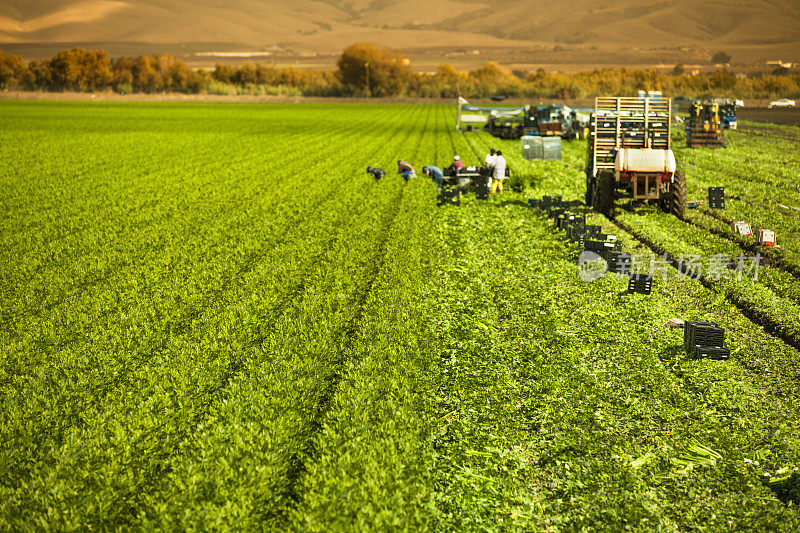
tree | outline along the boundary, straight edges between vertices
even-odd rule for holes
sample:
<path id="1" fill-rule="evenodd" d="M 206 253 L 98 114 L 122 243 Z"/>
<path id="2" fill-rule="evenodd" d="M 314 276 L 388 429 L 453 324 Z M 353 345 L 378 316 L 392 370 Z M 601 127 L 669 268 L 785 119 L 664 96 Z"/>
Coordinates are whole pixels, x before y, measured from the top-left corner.
<path id="1" fill-rule="evenodd" d="M 242 86 L 251 85 L 255 85 L 258 81 L 258 73 L 255 66 L 252 62 L 248 62 L 238 68 L 234 79 L 237 84 Z"/>
<path id="2" fill-rule="evenodd" d="M 716 53 L 712 57 L 711 62 L 718 65 L 729 64 L 732 59 L 730 55 L 721 51 Z"/>
<path id="3" fill-rule="evenodd" d="M 157 68 L 156 59 L 149 55 L 141 55 L 134 60 L 132 67 L 132 72 L 134 80 L 133 86 L 137 90 L 148 92 L 160 91 L 164 86 L 164 80 Z"/>
<path id="4" fill-rule="evenodd" d="M 127 57 L 120 57 L 115 60 L 112 65 L 112 72 L 114 88 L 119 92 L 124 93 L 132 92 L 134 87 L 134 76 L 133 72 L 134 66 L 134 59 Z"/>
<path id="5" fill-rule="evenodd" d="M 450 64 L 440 64 L 437 70 L 436 75 L 438 79 L 444 82 L 449 83 L 455 83 L 458 79 L 458 73 L 454 66 Z"/>
<path id="6" fill-rule="evenodd" d="M 25 80 L 27 73 L 27 65 L 22 61 L 21 56 L 6 54 L 0 51 L 0 89 L 4 89 L 15 88 L 21 85 Z"/>
<path id="7" fill-rule="evenodd" d="M 30 90 L 44 90 L 52 88 L 52 72 L 50 68 L 49 60 L 33 60 L 28 63 L 28 75 L 26 83 L 26 88 Z"/>
<path id="8" fill-rule="evenodd" d="M 679 76 L 684 74 L 685 70 L 682 64 L 676 64 L 672 70 L 672 74 L 675 76 Z"/>
<path id="9" fill-rule="evenodd" d="M 409 60 L 398 51 L 387 49 L 373 43 L 361 43 L 348 46 L 344 50 L 337 63 L 342 83 L 352 91 L 366 90 L 368 85 L 370 94 L 383 96 L 399 94 L 407 87 L 412 75 Z"/>
<path id="10" fill-rule="evenodd" d="M 86 50 L 79 48 L 61 51 L 51 59 L 50 66 L 53 87 L 57 90 L 92 91 L 108 87 L 113 80 L 110 62 L 106 51 L 94 50 Z"/>
<path id="11" fill-rule="evenodd" d="M 515 82 L 517 79 L 509 70 L 495 62 L 492 61 L 485 63 L 482 67 L 470 72 L 470 76 L 483 83 L 494 85 L 506 84 Z"/>

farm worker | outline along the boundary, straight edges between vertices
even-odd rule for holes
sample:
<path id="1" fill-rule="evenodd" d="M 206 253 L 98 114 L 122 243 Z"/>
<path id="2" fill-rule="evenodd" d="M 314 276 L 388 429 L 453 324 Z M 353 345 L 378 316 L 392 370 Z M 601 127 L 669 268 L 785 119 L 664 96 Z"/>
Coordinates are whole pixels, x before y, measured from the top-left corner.
<path id="1" fill-rule="evenodd" d="M 367 173 L 371 174 L 375 180 L 379 180 L 386 175 L 385 171 L 381 168 L 368 166 L 366 172 L 367 170 Z"/>
<path id="2" fill-rule="evenodd" d="M 497 156 L 496 155 L 496 150 L 493 148 L 491 148 L 489 154 L 487 154 L 485 158 L 485 162 L 487 167 L 492 167 L 494 166 L 494 162 Z"/>
<path id="3" fill-rule="evenodd" d="M 492 194 L 499 190 L 501 194 L 503 191 L 503 182 L 506 178 L 505 174 L 506 168 L 506 161 L 502 154 L 502 151 L 497 151 L 494 165 L 492 187 Z"/>
<path id="4" fill-rule="evenodd" d="M 489 170 L 489 174 L 487 178 L 487 186 L 491 186 L 492 180 L 493 169 L 497 155 L 496 154 L 496 150 L 493 148 L 491 148 L 489 154 L 486 155 L 485 160 L 486 166 Z"/>
<path id="5" fill-rule="evenodd" d="M 423 174 L 431 177 L 436 184 L 438 188 L 442 187 L 444 176 L 442 171 L 439 167 L 435 166 L 424 166 L 423 169 Z"/>
<path id="6" fill-rule="evenodd" d="M 402 160 L 398 160 L 398 172 L 407 182 L 410 178 L 417 177 L 414 168 L 409 164 Z"/>
<path id="7" fill-rule="evenodd" d="M 458 155 L 457 155 L 453 157 L 455 158 L 451 164 L 448 168 L 450 170 L 456 170 L 465 168 L 465 165 Z"/>

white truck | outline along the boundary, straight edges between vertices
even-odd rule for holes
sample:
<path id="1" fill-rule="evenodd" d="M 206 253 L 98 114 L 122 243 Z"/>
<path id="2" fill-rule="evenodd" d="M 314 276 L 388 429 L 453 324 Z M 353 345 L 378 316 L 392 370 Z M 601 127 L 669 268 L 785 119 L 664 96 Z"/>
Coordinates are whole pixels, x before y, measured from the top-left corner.
<path id="1" fill-rule="evenodd" d="M 610 218 L 614 216 L 617 198 L 627 198 L 657 202 L 661 209 L 682 218 L 686 208 L 686 184 L 684 172 L 677 170 L 676 160 L 671 147 L 671 99 L 643 97 L 597 97 L 595 104 L 595 110 L 590 125 L 588 158 L 586 172 L 586 203 Z"/>

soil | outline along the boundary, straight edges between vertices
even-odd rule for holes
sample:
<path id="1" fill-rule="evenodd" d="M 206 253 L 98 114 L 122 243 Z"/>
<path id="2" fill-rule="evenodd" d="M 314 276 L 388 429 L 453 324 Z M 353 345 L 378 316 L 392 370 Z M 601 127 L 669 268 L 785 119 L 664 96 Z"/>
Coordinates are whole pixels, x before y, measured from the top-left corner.
<path id="1" fill-rule="evenodd" d="M 776 124 L 796 126 L 800 126 L 800 108 L 777 108 L 773 109 L 763 108 L 739 108 L 737 118 L 741 120 L 759 122 L 768 122 Z"/>

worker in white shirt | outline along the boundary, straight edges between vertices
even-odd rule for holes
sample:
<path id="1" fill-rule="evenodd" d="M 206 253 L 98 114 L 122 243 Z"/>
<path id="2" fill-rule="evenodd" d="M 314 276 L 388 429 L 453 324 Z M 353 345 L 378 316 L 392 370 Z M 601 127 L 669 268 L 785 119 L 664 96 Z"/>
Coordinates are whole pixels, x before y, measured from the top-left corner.
<path id="1" fill-rule="evenodd" d="M 502 154 L 502 151 L 497 151 L 493 167 L 493 176 L 491 192 L 493 194 L 498 191 L 501 193 L 503 192 L 503 182 L 506 178 L 506 161 Z"/>
<path id="2" fill-rule="evenodd" d="M 487 154 L 485 158 L 485 162 L 487 167 L 493 167 L 494 165 L 494 161 L 496 158 L 496 150 L 493 148 L 491 148 L 489 154 Z"/>
<path id="3" fill-rule="evenodd" d="M 492 184 L 493 169 L 496 157 L 496 150 L 493 148 L 491 148 L 489 153 L 485 157 L 485 162 L 486 166 L 489 170 L 488 171 L 487 183 L 486 184 L 489 188 Z"/>

